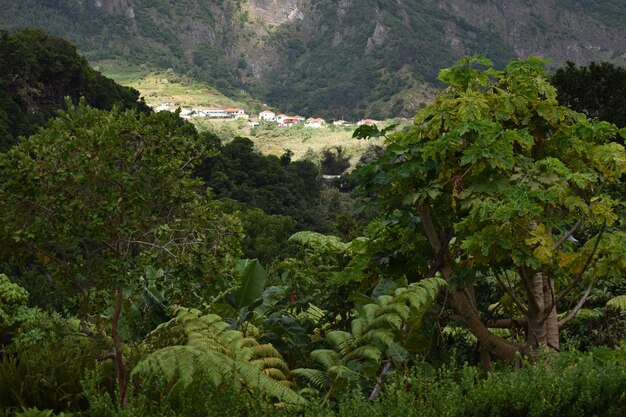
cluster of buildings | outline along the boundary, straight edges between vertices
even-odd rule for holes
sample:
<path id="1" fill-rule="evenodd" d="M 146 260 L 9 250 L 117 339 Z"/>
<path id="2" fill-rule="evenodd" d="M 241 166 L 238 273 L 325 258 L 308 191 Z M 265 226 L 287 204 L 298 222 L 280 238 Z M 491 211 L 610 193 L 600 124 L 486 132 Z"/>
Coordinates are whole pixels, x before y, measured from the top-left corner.
<path id="1" fill-rule="evenodd" d="M 323 118 L 310 118 L 306 119 L 303 117 L 298 115 L 292 116 L 281 114 L 276 115 L 275 112 L 268 110 L 263 110 L 259 115 L 259 121 L 272 121 L 277 123 L 279 127 L 289 127 L 295 124 L 304 122 L 304 127 L 321 128 L 327 123 Z M 363 124 L 372 125 L 378 122 L 371 119 L 363 119 L 356 123 L 359 126 Z M 347 126 L 352 124 L 348 122 L 340 119 L 335 121 L 331 124 L 341 126 Z"/>
<path id="2" fill-rule="evenodd" d="M 307 118 L 297 115 L 276 114 L 275 112 L 269 110 L 265 110 L 259 113 L 258 120 L 252 120 L 245 110 L 240 108 L 224 108 L 226 109 L 207 107 L 197 107 L 193 108 L 181 108 L 180 115 L 183 118 L 188 119 L 192 117 L 205 117 L 215 119 L 246 119 L 251 126 L 258 126 L 260 122 L 276 122 L 279 127 L 289 127 L 303 122 L 305 127 L 320 128 L 327 124 L 323 118 Z M 153 108 L 156 112 L 165 111 L 175 112 L 178 109 L 171 103 L 164 103 Z M 372 125 L 378 122 L 371 119 L 363 119 L 356 123 L 358 127 L 364 124 Z M 331 124 L 339 126 L 348 126 L 352 124 L 344 120 L 336 120 Z"/>
<path id="3" fill-rule="evenodd" d="M 224 108 L 226 109 L 207 107 L 197 107 L 193 108 L 181 108 L 180 113 L 180 117 L 187 119 L 193 117 L 204 117 L 218 119 L 249 119 L 249 115 L 245 113 L 245 110 L 240 108 Z M 171 103 L 164 103 L 154 108 L 155 112 L 166 111 L 174 112 L 177 108 Z"/>

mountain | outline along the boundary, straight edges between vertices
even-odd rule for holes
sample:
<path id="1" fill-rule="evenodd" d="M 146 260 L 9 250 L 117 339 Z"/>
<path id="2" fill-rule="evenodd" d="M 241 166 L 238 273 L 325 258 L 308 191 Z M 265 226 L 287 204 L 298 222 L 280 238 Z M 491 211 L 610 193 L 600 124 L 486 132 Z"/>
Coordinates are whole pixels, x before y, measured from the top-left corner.
<path id="1" fill-rule="evenodd" d="M 123 108 L 133 108 L 140 111 L 151 111 L 139 96 L 139 91 L 118 84 L 91 68 L 85 59 L 77 53 L 75 47 L 67 41 L 37 29 L 25 29 L 9 34 L 0 30 L 0 153 L 16 142 L 18 137 L 33 134 L 47 119 L 56 114 L 58 110 L 66 107 L 68 98 L 76 105 L 82 96 L 90 106 L 101 109 L 109 110 L 116 106 Z"/>
<path id="2" fill-rule="evenodd" d="M 466 54 L 483 53 L 498 64 L 531 54 L 551 58 L 554 66 L 562 66 L 569 60 L 583 65 L 591 61 L 609 61 L 624 67 L 626 56 L 626 5 L 623 0 L 270 0 L 29 0 L 15 1 L 1 0 L 4 12 L 0 17 L 0 27 L 11 29 L 27 26 L 38 26 L 71 40 L 90 61 L 117 59 L 164 69 L 171 68 L 209 82 L 223 92 L 234 94 L 245 90 L 284 111 L 328 117 L 382 117 L 392 115 L 409 116 L 432 95 L 438 71 Z"/>

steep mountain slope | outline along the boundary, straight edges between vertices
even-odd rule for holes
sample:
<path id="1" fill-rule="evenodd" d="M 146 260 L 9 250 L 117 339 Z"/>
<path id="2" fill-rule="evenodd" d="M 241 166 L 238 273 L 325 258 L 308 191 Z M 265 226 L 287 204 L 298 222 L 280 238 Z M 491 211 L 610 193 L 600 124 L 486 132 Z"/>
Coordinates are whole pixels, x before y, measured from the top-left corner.
<path id="1" fill-rule="evenodd" d="M 91 61 L 109 58 L 128 60 L 162 68 L 173 68 L 210 82 L 222 91 L 232 94 L 247 89 L 282 110 L 332 117 L 411 115 L 429 95 L 438 71 L 464 54 L 483 53 L 498 63 L 530 54 L 549 57 L 559 66 L 570 60 L 583 64 L 593 60 L 608 60 L 620 65 L 625 64 L 626 4 L 623 0 L 224 0 L 23 0 L 19 2 L 0 0 L 4 4 L 0 27 L 41 26 L 74 42 Z"/>
<path id="2" fill-rule="evenodd" d="M 117 105 L 123 108 L 132 108 L 142 111 L 150 111 L 145 103 L 139 99 L 139 92 L 131 88 L 121 86 L 90 67 L 85 59 L 77 53 L 75 47 L 65 40 L 48 34 L 42 30 L 26 29 L 9 34 L 0 30 L 0 152 L 4 151 L 15 143 L 18 137 L 33 134 L 45 121 L 67 105 L 67 96 L 76 104 L 82 96 L 93 107 L 108 110 Z"/>

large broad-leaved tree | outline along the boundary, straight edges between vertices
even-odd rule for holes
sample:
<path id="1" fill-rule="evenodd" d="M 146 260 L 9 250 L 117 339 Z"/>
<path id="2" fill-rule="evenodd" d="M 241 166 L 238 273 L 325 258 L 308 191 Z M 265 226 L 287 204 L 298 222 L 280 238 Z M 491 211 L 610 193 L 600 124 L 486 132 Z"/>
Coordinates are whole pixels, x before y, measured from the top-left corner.
<path id="1" fill-rule="evenodd" d="M 116 364 L 122 403 L 125 399 L 125 379 L 121 345 L 120 318 L 128 291 L 140 287 L 140 278 L 147 267 L 163 268 L 169 278 L 154 284 L 174 302 L 199 305 L 205 295 L 215 293 L 218 279 L 227 277 L 238 251 L 238 222 L 216 210 L 209 196 L 197 193 L 202 182 L 192 177 L 194 167 L 206 152 L 201 138 L 192 126 L 171 113 L 139 114 L 133 110 L 114 109 L 110 112 L 90 108 L 82 102 L 78 107 L 68 102 L 68 108 L 35 135 L 23 139 L 5 154 L 0 154 L 0 265 L 10 270 L 18 281 L 29 289 L 40 305 L 78 315 L 85 321 L 98 322 L 106 311 L 114 341 L 111 355 Z"/>
<path id="2" fill-rule="evenodd" d="M 419 112 L 411 129 L 388 136 L 385 152 L 377 162 L 364 168 L 361 173 L 366 189 L 387 211 L 386 228 L 403 227 L 405 239 L 384 243 L 390 254 L 401 253 L 412 238 L 407 229 L 415 231 L 415 249 L 423 242 L 422 251 L 415 259 L 425 259 L 425 265 L 412 270 L 441 275 L 450 285 L 445 300 L 452 311 L 451 317 L 467 326 L 485 350 L 509 361 L 520 355 L 560 350 L 560 330 L 581 309 L 598 280 L 622 279 L 626 265 L 626 239 L 619 208 L 622 203 L 605 191 L 626 172 L 625 148 L 614 140 L 625 132 L 606 122 L 589 120 L 586 116 L 558 104 L 556 91 L 547 80 L 543 61 L 533 58 L 512 62 L 499 72 L 485 58 L 467 58 L 440 73 L 439 79 L 450 86 L 437 95 L 433 103 Z M 421 279 L 416 272 L 405 271 L 411 279 Z M 373 134 L 370 130 L 355 133 L 364 137 Z M 413 221 L 397 222 L 402 215 Z"/>

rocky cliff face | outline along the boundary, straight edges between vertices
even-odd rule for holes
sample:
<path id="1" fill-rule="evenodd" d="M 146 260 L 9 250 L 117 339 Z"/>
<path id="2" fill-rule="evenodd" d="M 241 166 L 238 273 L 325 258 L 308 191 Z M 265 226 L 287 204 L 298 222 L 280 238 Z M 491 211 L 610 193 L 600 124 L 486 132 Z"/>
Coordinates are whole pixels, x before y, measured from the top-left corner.
<path id="1" fill-rule="evenodd" d="M 250 0 L 249 9 L 253 15 L 257 17 L 264 22 L 271 25 L 279 25 L 287 22 L 300 21 L 304 19 L 304 13 L 302 9 L 302 2 L 295 0 Z"/>
<path id="2" fill-rule="evenodd" d="M 410 115 L 418 104 L 413 90 L 428 91 L 428 85 L 435 83 L 438 70 L 466 54 L 483 53 L 500 63 L 530 54 L 551 58 L 557 67 L 569 60 L 582 64 L 595 60 L 608 60 L 621 65 L 625 64 L 626 6 L 622 0 L 593 1 L 589 0 L 219 0 L 58 0 L 23 0 L 9 4 L 0 18 L 0 26 L 11 28 L 37 25 L 70 39 L 92 60 L 107 58 L 124 59 L 188 72 L 224 88 L 247 88 L 285 110 L 310 114 L 381 117 L 392 114 Z"/>
<path id="3" fill-rule="evenodd" d="M 558 66 L 564 65 L 566 61 L 585 63 L 595 60 L 610 60 L 624 66 L 626 30 L 626 23 L 620 26 L 608 25 L 602 20 L 602 14 L 593 13 L 583 8 L 584 1 L 562 1 L 556 0 L 534 1 L 503 0 L 499 1 L 475 1 L 442 1 L 442 7 L 454 15 L 461 16 L 471 24 L 496 33 L 512 46 L 517 56 L 525 57 L 531 54 L 549 58 Z M 622 2 L 623 12 L 626 13 L 626 3 Z"/>

